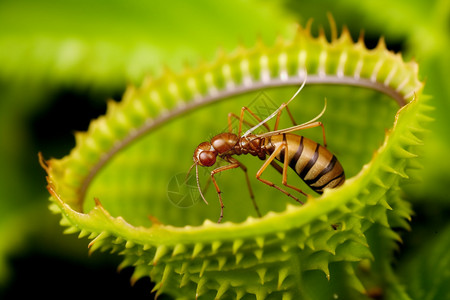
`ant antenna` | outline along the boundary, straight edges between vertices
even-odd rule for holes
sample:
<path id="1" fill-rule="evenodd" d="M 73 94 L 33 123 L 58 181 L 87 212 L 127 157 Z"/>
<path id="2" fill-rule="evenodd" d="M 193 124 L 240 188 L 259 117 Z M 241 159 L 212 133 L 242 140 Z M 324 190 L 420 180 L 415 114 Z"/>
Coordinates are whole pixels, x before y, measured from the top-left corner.
<path id="1" fill-rule="evenodd" d="M 198 170 L 198 164 L 195 164 L 196 168 L 196 174 L 197 186 L 200 194 L 203 200 L 207 205 L 209 204 L 205 198 L 202 192 L 199 181 Z"/>
<path id="2" fill-rule="evenodd" d="M 205 198 L 201 190 L 200 184 L 199 181 L 198 170 L 198 166 L 197 162 L 194 162 L 190 167 L 187 174 L 186 175 L 184 183 L 186 184 L 189 177 L 189 175 L 194 166 L 195 166 L 196 170 L 196 180 L 198 189 L 203 200 L 207 205 L 209 204 Z"/>
<path id="3" fill-rule="evenodd" d="M 280 106 L 279 108 L 275 110 L 272 114 L 267 117 L 262 121 L 253 127 L 246 131 L 242 137 L 245 137 L 251 133 L 256 129 L 271 119 L 279 113 L 283 106 Z M 288 105 L 300 92 L 302 90 L 306 83 L 307 78 L 307 74 L 305 71 L 305 75 L 302 83 L 298 90 L 296 92 L 290 99 L 286 104 L 284 107 Z"/>
<path id="4" fill-rule="evenodd" d="M 185 177 L 184 184 L 186 184 L 188 180 L 189 176 L 190 173 L 192 169 L 197 163 L 195 161 L 190 167 Z"/>

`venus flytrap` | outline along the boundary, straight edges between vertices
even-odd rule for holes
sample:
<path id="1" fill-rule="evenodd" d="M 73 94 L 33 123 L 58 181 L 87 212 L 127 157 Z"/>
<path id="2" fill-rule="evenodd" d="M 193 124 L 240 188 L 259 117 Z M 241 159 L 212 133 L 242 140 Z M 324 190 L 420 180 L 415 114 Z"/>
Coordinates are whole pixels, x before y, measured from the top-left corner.
<path id="1" fill-rule="evenodd" d="M 407 227 L 411 212 L 410 207 L 400 196 L 402 183 L 414 176 L 415 160 L 421 142 L 429 108 L 422 93 L 423 84 L 418 78 L 417 63 L 405 63 L 400 55 L 388 51 L 382 39 L 375 49 L 368 50 L 361 39 L 354 43 L 346 29 L 338 38 L 334 31 L 330 43 L 323 34 L 312 37 L 309 28 L 299 30 L 295 38 L 289 41 L 279 40 L 272 47 L 259 43 L 252 49 L 241 47 L 233 54 L 221 53 L 216 62 L 189 69 L 180 74 L 168 72 L 159 79 L 145 81 L 141 88 L 129 87 L 120 103 L 109 102 L 107 113 L 92 122 L 87 132 L 76 134 L 76 145 L 69 155 L 61 159 L 41 160 L 47 172 L 52 211 L 60 213 L 67 232 L 90 238 L 89 251 L 109 251 L 125 256 L 120 268 L 133 266 L 135 271 L 131 279 L 132 283 L 147 275 L 155 284 L 153 291 L 158 295 L 166 293 L 178 299 L 314 299 L 319 296 L 361 299 L 367 290 L 358 273 L 358 263 L 380 259 L 373 250 L 374 240 L 366 233 L 377 227 L 384 238 L 394 241 L 400 238 L 392 228 Z M 195 146 L 207 132 L 202 126 L 188 121 L 192 134 L 181 135 L 171 131 L 160 136 L 171 141 L 163 160 L 158 158 L 158 131 L 170 126 L 168 122 L 190 117 L 186 113 L 201 113 L 205 105 L 228 99 L 237 99 L 243 95 L 266 88 L 279 88 L 300 85 L 307 73 L 306 87 L 320 84 L 324 90 L 337 91 L 334 86 L 353 87 L 351 93 L 342 92 L 348 99 L 330 106 L 326 113 L 333 133 L 327 135 L 330 147 L 334 147 L 351 175 L 343 186 L 335 190 L 326 190 L 321 197 L 308 198 L 304 206 L 289 204 L 282 210 L 270 203 L 290 200 L 285 195 L 269 191 L 256 197 L 266 209 L 262 218 L 251 217 L 252 212 L 227 210 L 227 219 L 221 224 L 215 224 L 217 203 L 210 201 L 211 208 L 199 205 L 190 210 L 176 209 L 164 197 L 164 179 L 180 162 L 189 167 L 193 148 L 185 149 L 188 142 Z M 324 98 L 319 101 L 294 100 L 294 111 L 303 115 L 302 107 L 317 111 Z M 394 121 L 386 129 L 384 123 L 374 124 L 369 122 L 374 113 L 386 114 Z M 198 117 L 198 123 L 206 124 L 207 120 L 226 120 L 226 112 L 216 112 Z M 226 205 L 232 207 L 236 203 L 245 203 L 248 199 L 233 199 L 227 192 Z M 392 97 L 391 103 L 380 99 L 379 93 Z M 375 92 L 367 94 L 357 87 L 363 87 Z M 370 95 L 372 99 L 358 99 L 358 95 Z M 374 140 L 365 144 L 365 135 Z M 97 197 L 93 208 L 91 195 Z M 392 110 L 392 102 L 400 109 Z M 262 188 L 254 182 L 254 190 Z"/>

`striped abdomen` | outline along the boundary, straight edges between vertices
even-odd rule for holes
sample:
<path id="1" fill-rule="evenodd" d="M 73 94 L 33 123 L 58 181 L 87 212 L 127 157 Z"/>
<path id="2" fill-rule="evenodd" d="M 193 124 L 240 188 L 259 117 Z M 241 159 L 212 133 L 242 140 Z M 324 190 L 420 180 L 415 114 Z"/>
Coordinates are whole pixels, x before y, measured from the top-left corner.
<path id="1" fill-rule="evenodd" d="M 287 143 L 288 153 L 287 162 L 291 168 L 295 171 L 304 182 L 315 191 L 321 194 L 325 188 L 334 188 L 340 186 L 345 180 L 345 176 L 343 168 L 337 159 L 328 149 L 317 143 L 305 137 L 292 134 L 283 134 L 270 137 L 267 142 L 272 144 L 275 148 L 283 145 L 283 138 Z M 284 156 L 286 152 L 284 148 L 276 158 L 276 159 L 283 163 L 285 162 Z"/>

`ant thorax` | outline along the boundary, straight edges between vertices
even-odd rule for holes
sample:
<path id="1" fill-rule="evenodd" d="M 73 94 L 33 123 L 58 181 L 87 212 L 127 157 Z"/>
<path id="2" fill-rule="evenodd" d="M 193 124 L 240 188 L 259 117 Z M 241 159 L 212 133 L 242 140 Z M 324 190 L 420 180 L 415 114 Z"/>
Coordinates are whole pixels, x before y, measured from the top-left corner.
<path id="1" fill-rule="evenodd" d="M 238 143 L 240 139 L 236 134 L 230 133 L 222 133 L 218 135 L 211 139 L 211 144 L 213 148 L 217 151 L 219 155 L 227 152 L 233 149 Z"/>

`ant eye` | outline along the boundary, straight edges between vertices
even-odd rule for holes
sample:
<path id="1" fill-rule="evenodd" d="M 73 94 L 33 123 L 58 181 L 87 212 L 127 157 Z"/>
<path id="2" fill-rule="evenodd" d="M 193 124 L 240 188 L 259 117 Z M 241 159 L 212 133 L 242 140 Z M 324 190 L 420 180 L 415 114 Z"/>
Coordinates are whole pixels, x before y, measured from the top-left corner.
<path id="1" fill-rule="evenodd" d="M 201 165 L 206 166 L 211 166 L 215 163 L 216 159 L 216 155 L 214 152 L 210 151 L 204 151 L 200 153 L 199 157 L 199 161 Z"/>

